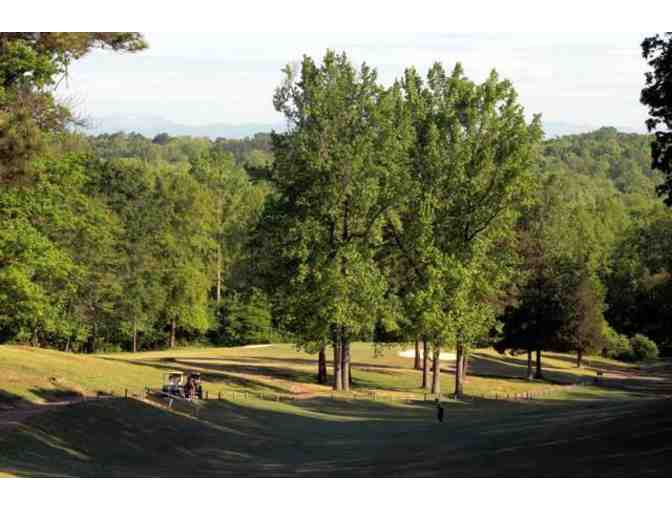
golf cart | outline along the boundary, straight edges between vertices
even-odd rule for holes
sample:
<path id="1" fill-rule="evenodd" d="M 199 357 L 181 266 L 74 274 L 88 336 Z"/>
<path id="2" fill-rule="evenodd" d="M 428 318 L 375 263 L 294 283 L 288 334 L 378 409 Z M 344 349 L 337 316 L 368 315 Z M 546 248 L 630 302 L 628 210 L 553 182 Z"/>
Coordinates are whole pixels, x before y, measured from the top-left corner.
<path id="1" fill-rule="evenodd" d="M 163 381 L 162 392 L 169 394 L 183 397 L 184 395 L 183 386 L 184 388 L 184 376 L 183 372 L 177 371 L 172 371 L 164 374 Z"/>
<path id="2" fill-rule="evenodd" d="M 162 389 L 162 393 L 188 399 L 196 398 L 203 399 L 203 392 L 200 373 L 194 372 L 190 373 L 185 377 L 184 373 L 180 371 L 172 371 L 164 374 L 164 380 Z"/>

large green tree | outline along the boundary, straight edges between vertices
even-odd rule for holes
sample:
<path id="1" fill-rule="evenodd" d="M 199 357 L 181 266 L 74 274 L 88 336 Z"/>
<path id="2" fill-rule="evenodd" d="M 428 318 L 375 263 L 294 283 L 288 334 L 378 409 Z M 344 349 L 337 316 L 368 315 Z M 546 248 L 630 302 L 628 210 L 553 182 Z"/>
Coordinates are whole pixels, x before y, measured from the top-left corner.
<path id="1" fill-rule="evenodd" d="M 179 168 L 165 168 L 157 178 L 155 188 L 155 198 L 159 212 L 159 225 L 157 241 L 157 253 L 161 260 L 161 285 L 165 294 L 164 317 L 169 326 L 168 347 L 175 347 L 178 327 L 191 331 L 204 332 L 212 325 L 213 315 L 209 307 L 209 296 L 212 285 L 212 256 L 216 249 L 214 237 L 214 221 L 217 216 L 212 193 L 186 170 Z"/>
<path id="2" fill-rule="evenodd" d="M 557 169 L 539 175 L 533 202 L 524 209 L 519 222 L 517 247 L 520 258 L 520 278 L 511 295 L 512 301 L 501 318 L 504 324 L 503 338 L 496 347 L 501 351 L 507 349 L 528 351 L 528 376 L 532 376 L 531 355 L 536 352 L 537 376 L 542 377 L 541 365 L 542 351 L 557 349 L 576 351 L 579 362 L 584 353 L 598 350 L 603 339 L 604 321 L 602 314 L 604 303 L 600 277 L 609 273 L 612 248 L 627 226 L 628 220 L 623 203 L 613 185 L 602 177 L 590 177 Z"/>
<path id="3" fill-rule="evenodd" d="M 112 258 L 117 261 L 116 272 L 122 292 L 116 304 L 117 321 L 116 328 L 121 335 L 130 339 L 130 348 L 135 352 L 140 348 L 143 337 L 152 333 L 164 304 L 165 297 L 161 283 L 161 262 L 158 251 L 158 241 L 161 235 L 161 212 L 153 192 L 157 176 L 153 168 L 136 159 L 130 158 L 98 162 L 89 169 L 91 177 L 87 192 L 107 202 L 109 208 L 117 214 L 123 229 Z"/>
<path id="4" fill-rule="evenodd" d="M 495 345 L 497 352 L 504 353 L 507 349 L 512 352 L 527 351 L 527 379 L 543 378 L 541 358 L 542 350 L 548 349 L 562 322 L 562 308 L 560 300 L 561 293 L 555 267 L 542 237 L 544 222 L 538 221 L 539 207 L 538 203 L 523 215 L 519 225 L 516 245 L 519 257 L 519 277 L 510 290 L 508 302 L 500 317 L 503 326 L 499 340 Z M 532 354 L 536 352 L 536 374 L 533 370 Z"/>
<path id="5" fill-rule="evenodd" d="M 528 239 L 524 262 L 526 277 L 517 290 L 514 301 L 505 309 L 500 318 L 503 324 L 501 338 L 494 346 L 499 353 L 506 351 L 528 351 L 528 379 L 543 378 L 541 352 L 547 350 L 577 352 L 577 366 L 581 367 L 584 354 L 599 353 L 605 343 L 607 326 L 604 317 L 604 303 L 602 286 L 595 276 L 567 259 L 559 260 L 544 253 L 542 245 L 532 239 Z M 536 372 L 533 372 L 532 355 L 536 351 Z"/>
<path id="6" fill-rule="evenodd" d="M 620 333 L 628 335 L 644 334 L 657 342 L 662 352 L 667 356 L 672 350 L 672 215 L 669 209 L 657 203 L 657 206 L 647 210 L 631 224 L 613 248 L 609 272 L 605 279 L 608 308 L 605 315 L 610 324 Z"/>
<path id="7" fill-rule="evenodd" d="M 577 271 L 569 281 L 564 294 L 563 305 L 563 323 L 558 336 L 560 347 L 576 352 L 577 356 L 576 361 L 577 367 L 582 367 L 584 354 L 595 354 L 600 352 L 605 345 L 607 326 L 603 316 L 604 308 L 603 287 L 598 280 L 585 272 Z"/>
<path id="8" fill-rule="evenodd" d="M 486 81 L 479 85 L 467 79 L 460 64 L 449 75 L 440 64 L 431 67 L 425 82 L 412 68 L 405 73 L 403 85 L 416 139 L 410 147 L 409 173 L 413 183 L 408 191 L 406 207 L 397 220 L 391 217 L 389 222 L 399 249 L 408 261 L 413 274 L 405 300 L 406 314 L 416 336 L 433 346 L 432 392 L 440 393 L 440 351 L 447 347 L 457 350 L 455 395 L 462 397 L 467 357 L 472 342 L 489 332 L 495 322 L 497 295 L 510 278 L 513 268 L 510 246 L 518 207 L 529 195 L 530 173 L 541 131 L 538 117 L 528 125 L 511 83 L 492 72 Z"/>
<path id="9" fill-rule="evenodd" d="M 90 162 L 81 156 L 71 156 L 35 162 L 40 171 L 33 186 L 26 189 L 5 189 L 0 194 L 0 221 L 2 233 L 0 241 L 0 278 L 3 282 L 0 298 L 4 310 L 2 323 L 19 339 L 29 334 L 35 342 L 53 342 L 67 348 L 86 339 L 90 350 L 94 347 L 99 327 L 113 309 L 120 290 L 116 276 L 117 261 L 116 252 L 121 226 L 117 216 L 107 206 L 105 202 L 87 193 L 86 185 L 89 180 L 87 169 Z"/>
<path id="10" fill-rule="evenodd" d="M 214 213 L 213 222 L 213 236 L 215 252 L 212 256 L 212 272 L 215 278 L 213 287 L 216 304 L 220 304 L 227 286 L 234 290 L 243 290 L 239 287 L 252 285 L 247 269 L 247 261 L 249 254 L 245 250 L 248 246 L 249 235 L 256 221 L 266 195 L 269 190 L 265 183 L 253 184 L 243 169 L 236 166 L 233 156 L 214 145 L 205 153 L 191 159 L 191 174 L 208 189 L 212 196 Z"/>
<path id="11" fill-rule="evenodd" d="M 271 171 L 271 179 L 275 192 L 267 204 L 263 222 L 269 238 L 279 242 L 274 251 L 285 261 L 276 265 L 285 270 L 279 290 L 285 301 L 286 323 L 304 340 L 313 344 L 330 342 L 334 351 L 334 389 L 347 391 L 350 387 L 350 343 L 352 339 L 370 339 L 385 302 L 386 279 L 374 259 L 381 236 L 385 213 L 400 200 L 405 169 L 406 148 L 400 135 L 404 131 L 400 87 L 385 90 L 377 82 L 377 72 L 364 64 L 357 70 L 345 55 L 328 51 L 320 65 L 305 56 L 299 70 L 285 69 L 286 80 L 275 93 L 275 108 L 286 116 L 289 130 L 272 136 L 274 162 Z"/>

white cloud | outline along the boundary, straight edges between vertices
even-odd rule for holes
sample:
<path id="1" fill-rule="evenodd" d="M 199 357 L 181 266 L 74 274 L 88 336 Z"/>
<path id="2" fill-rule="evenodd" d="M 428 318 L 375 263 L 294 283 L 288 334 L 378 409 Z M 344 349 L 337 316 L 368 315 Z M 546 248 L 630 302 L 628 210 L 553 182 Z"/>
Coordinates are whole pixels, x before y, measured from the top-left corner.
<path id="1" fill-rule="evenodd" d="M 356 61 L 364 61 L 378 68 L 382 82 L 389 83 L 411 64 L 423 72 L 436 60 L 451 66 L 459 60 L 473 79 L 482 80 L 492 68 L 513 81 L 528 112 L 540 112 L 549 120 L 595 125 L 642 126 L 647 111 L 638 103 L 645 65 L 639 53 L 640 34 L 386 34 L 187 34 L 149 33 L 150 50 L 141 55 L 115 55 L 97 52 L 73 66 L 66 94 L 82 98 L 85 112 L 94 116 L 140 113 L 158 115 L 177 122 L 195 124 L 222 122 L 277 122 L 279 118 L 272 106 L 272 92 L 282 78 L 280 70 L 286 63 L 299 60 L 304 53 L 319 59 L 327 47 L 345 51 Z"/>

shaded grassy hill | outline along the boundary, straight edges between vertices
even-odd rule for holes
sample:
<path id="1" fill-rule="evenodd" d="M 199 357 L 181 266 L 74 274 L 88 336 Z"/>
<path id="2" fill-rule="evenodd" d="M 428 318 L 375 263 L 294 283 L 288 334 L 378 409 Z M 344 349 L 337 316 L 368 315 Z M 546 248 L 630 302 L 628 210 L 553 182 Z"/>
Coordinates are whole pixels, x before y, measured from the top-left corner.
<path id="1" fill-rule="evenodd" d="M 443 425 L 435 422 L 431 405 L 364 401 L 346 402 L 317 402 L 299 401 L 290 404 L 260 401 L 254 403 L 208 402 L 198 420 L 135 400 L 109 400 L 93 401 L 38 415 L 8 436 L 0 437 L 0 472 L 21 476 L 424 476 L 671 476 L 672 468 L 668 460 L 672 422 L 669 401 L 651 400 L 583 400 L 578 393 L 574 402 L 497 403 L 450 405 Z"/>
<path id="2" fill-rule="evenodd" d="M 539 383 L 524 382 L 525 361 L 485 350 L 475 353 L 466 389 L 471 397 L 467 402 L 445 401 L 446 421 L 438 425 L 432 403 L 405 398 L 418 394 L 419 373 L 411 369 L 412 360 L 398 357 L 396 349 L 375 357 L 369 345 L 357 344 L 353 347 L 355 391 L 349 398 L 332 399 L 330 389 L 314 384 L 315 359 L 286 345 L 255 349 L 205 349 L 105 356 L 82 356 L 22 347 L 0 347 L 3 406 L 28 407 L 77 392 L 91 394 L 101 390 L 118 394 L 126 387 L 140 391 L 145 385 L 158 386 L 163 370 L 176 367 L 201 370 L 211 395 L 223 391 L 223 399 L 199 403 L 197 415 L 193 407 L 181 404 L 170 410 L 158 402 L 119 398 L 87 401 L 35 414 L 11 429 L 0 429 L 0 474 L 24 476 L 582 476 L 670 476 L 669 454 L 672 420 L 668 395 L 672 394 L 668 364 L 640 372 L 626 365 L 596 358 L 588 360 L 594 368 L 607 369 L 611 374 L 601 386 L 560 386 L 594 374 L 591 368 L 575 369 L 570 355 L 546 355 L 547 382 Z M 534 400 L 506 401 L 481 398 L 496 387 L 505 392 L 553 387 L 556 391 Z M 228 391 L 259 391 L 268 398 L 231 398 Z M 451 364 L 446 362 L 443 386 L 450 392 Z M 373 388 L 378 399 L 366 397 Z M 293 394 L 298 398 L 276 400 Z"/>

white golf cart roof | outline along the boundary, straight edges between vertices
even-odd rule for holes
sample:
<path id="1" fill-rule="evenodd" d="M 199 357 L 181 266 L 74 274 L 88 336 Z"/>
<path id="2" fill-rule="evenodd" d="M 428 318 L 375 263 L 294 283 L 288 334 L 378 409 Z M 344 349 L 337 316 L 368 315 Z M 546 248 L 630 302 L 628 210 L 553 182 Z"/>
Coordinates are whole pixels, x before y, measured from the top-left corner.
<path id="1" fill-rule="evenodd" d="M 170 371 L 163 374 L 164 381 L 170 381 L 175 380 L 182 381 L 184 376 L 183 372 L 179 371 Z"/>

